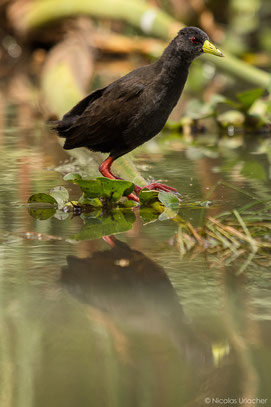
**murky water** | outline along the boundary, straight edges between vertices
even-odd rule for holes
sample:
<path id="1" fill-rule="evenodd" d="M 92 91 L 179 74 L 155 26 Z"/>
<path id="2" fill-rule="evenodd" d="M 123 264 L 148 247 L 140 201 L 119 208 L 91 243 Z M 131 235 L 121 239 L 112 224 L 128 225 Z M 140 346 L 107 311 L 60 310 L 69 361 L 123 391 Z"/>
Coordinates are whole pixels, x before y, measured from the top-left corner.
<path id="1" fill-rule="evenodd" d="M 31 126 L 27 120 L 21 122 L 19 114 L 13 106 L 1 113 L 0 150 L 1 197 L 0 230 L 0 362 L 0 406 L 70 407 L 79 406 L 161 406 L 165 407 L 219 405 L 271 405 L 270 375 L 271 365 L 271 260 L 267 255 L 248 253 L 233 261 L 222 261 L 222 255 L 192 252 L 182 256 L 175 239 L 178 227 L 172 220 L 144 224 L 136 210 L 136 219 L 129 231 L 115 236 L 110 242 L 98 239 L 75 242 L 68 240 L 81 231 L 84 221 L 80 218 L 33 220 L 24 204 L 34 192 L 46 192 L 57 184 L 72 188 L 54 168 L 68 158 L 53 135 L 45 131 L 37 120 Z M 193 142 L 172 137 L 169 143 L 162 138 L 137 154 L 137 165 L 156 179 L 163 178 L 182 192 L 185 201 L 213 200 L 214 205 L 209 208 L 181 210 L 180 215 L 196 227 L 207 214 L 214 216 L 223 211 L 243 206 L 255 196 L 263 200 L 270 200 L 270 142 L 266 139 L 219 138 L 205 135 Z M 234 186 L 220 185 L 210 197 L 211 189 L 221 179 Z"/>

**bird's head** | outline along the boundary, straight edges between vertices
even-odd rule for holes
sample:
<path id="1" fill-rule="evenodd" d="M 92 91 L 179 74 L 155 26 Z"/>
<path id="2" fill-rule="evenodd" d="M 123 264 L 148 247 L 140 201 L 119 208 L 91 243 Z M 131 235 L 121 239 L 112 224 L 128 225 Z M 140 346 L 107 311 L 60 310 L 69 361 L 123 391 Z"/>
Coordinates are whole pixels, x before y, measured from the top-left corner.
<path id="1" fill-rule="evenodd" d="M 176 37 L 179 51 L 188 55 L 191 60 L 198 56 L 202 53 L 209 53 L 218 56 L 223 57 L 222 52 L 218 49 L 209 41 L 209 37 L 205 32 L 200 29 L 196 27 L 186 27 L 179 31 L 177 38 Z"/>

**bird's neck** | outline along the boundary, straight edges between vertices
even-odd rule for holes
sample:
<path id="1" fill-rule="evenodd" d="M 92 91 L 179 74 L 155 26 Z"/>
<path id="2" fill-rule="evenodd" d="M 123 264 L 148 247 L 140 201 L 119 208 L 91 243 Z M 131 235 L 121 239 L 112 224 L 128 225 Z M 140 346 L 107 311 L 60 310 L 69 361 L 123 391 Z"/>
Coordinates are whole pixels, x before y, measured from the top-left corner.
<path id="1" fill-rule="evenodd" d="M 193 60 L 190 55 L 184 52 L 180 53 L 178 50 L 176 43 L 176 38 L 174 38 L 165 50 L 160 58 L 157 62 L 157 66 L 160 73 L 161 77 L 165 76 L 167 79 L 167 81 L 173 81 L 175 82 L 179 80 L 186 80 L 187 75 L 189 67 Z"/>

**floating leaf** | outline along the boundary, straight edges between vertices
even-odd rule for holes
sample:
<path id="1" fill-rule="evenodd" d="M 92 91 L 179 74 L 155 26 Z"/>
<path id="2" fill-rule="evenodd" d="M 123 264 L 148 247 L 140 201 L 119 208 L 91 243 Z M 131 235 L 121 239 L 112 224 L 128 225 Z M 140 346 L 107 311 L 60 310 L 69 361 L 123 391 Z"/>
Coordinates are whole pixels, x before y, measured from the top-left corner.
<path id="1" fill-rule="evenodd" d="M 82 176 L 80 174 L 76 173 L 70 173 L 66 174 L 63 178 L 65 181 L 69 181 L 78 180 L 82 179 Z"/>
<path id="2" fill-rule="evenodd" d="M 129 195 L 134 189 L 134 185 L 132 182 L 121 180 L 112 180 L 104 177 L 100 177 L 95 180 L 77 179 L 77 178 L 69 180 L 78 185 L 84 193 L 86 197 L 91 199 L 96 198 L 105 198 L 111 200 L 115 202 L 119 200 L 123 196 Z"/>
<path id="3" fill-rule="evenodd" d="M 98 177 L 96 181 L 100 180 L 103 190 L 103 192 L 104 196 L 114 201 L 118 201 L 122 196 L 126 196 L 133 192 L 134 190 L 134 185 L 132 182 L 123 180 L 113 180 L 103 177 Z"/>
<path id="4" fill-rule="evenodd" d="M 240 102 L 241 102 L 242 106 L 242 110 L 247 111 L 249 110 L 253 103 L 263 95 L 263 91 L 265 91 L 261 88 L 255 88 L 257 89 L 250 90 L 243 92 L 237 94 L 237 97 Z"/>
<path id="5" fill-rule="evenodd" d="M 33 195 L 28 199 L 28 203 L 30 204 L 35 203 L 43 204 L 38 206 L 41 208 L 46 208 L 57 207 L 57 203 L 56 199 L 52 196 L 44 193 L 38 193 Z"/>
<path id="6" fill-rule="evenodd" d="M 179 203 L 180 203 L 178 198 L 175 194 L 167 192 L 161 191 L 160 193 L 159 191 L 158 197 L 159 201 L 166 207 L 168 208 L 175 209 L 175 210 L 179 208 Z"/>
<path id="7" fill-rule="evenodd" d="M 135 214 L 131 211 L 116 209 L 109 212 L 108 216 L 90 217 L 86 217 L 86 222 L 81 231 L 74 236 L 73 239 L 78 240 L 89 240 L 96 239 L 101 237 L 115 234 L 128 231 L 132 228 L 132 226 L 136 219 Z"/>
<path id="8" fill-rule="evenodd" d="M 52 188 L 50 191 L 50 196 L 54 197 L 58 204 L 59 209 L 63 208 L 65 204 L 69 201 L 69 193 L 66 188 L 65 188 L 62 186 L 57 186 L 59 187 Z"/>
<path id="9" fill-rule="evenodd" d="M 31 196 L 28 200 L 28 209 L 29 213 L 33 218 L 41 220 L 45 220 L 51 217 L 56 213 L 57 201 L 51 196 L 47 194 L 43 193 L 39 193 Z"/>
<path id="10" fill-rule="evenodd" d="M 83 205 L 87 205 L 95 207 L 102 207 L 102 203 L 100 199 L 98 198 L 88 198 L 86 194 L 84 192 L 83 195 L 79 198 L 78 203 L 78 204 Z"/>
<path id="11" fill-rule="evenodd" d="M 158 195 L 159 193 L 158 191 L 150 190 L 146 189 L 142 189 L 139 194 L 139 197 L 141 204 L 145 205 L 149 205 L 151 204 L 158 199 Z"/>

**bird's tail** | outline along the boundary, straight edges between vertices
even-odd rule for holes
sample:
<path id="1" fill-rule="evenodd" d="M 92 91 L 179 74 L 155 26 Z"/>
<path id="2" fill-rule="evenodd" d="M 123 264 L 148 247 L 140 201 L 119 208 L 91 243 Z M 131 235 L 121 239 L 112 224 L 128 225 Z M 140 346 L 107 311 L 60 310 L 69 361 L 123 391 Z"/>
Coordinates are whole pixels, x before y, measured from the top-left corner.
<path id="1" fill-rule="evenodd" d="M 59 137 L 67 138 L 67 134 L 66 132 L 74 122 L 74 119 L 70 118 L 63 118 L 62 120 L 58 120 L 50 121 L 48 122 L 50 130 L 56 131 L 57 132 Z"/>

